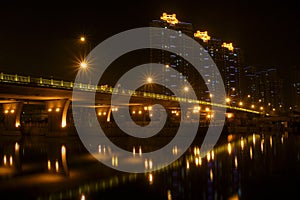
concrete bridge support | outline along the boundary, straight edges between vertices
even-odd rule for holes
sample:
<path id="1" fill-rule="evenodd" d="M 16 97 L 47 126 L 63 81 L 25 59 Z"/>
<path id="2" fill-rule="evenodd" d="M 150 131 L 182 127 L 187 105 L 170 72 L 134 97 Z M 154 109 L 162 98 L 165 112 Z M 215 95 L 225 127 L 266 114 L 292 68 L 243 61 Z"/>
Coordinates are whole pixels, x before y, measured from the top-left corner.
<path id="1" fill-rule="evenodd" d="M 2 130 L 2 134 L 9 135 L 19 135 L 21 134 L 20 127 L 20 120 L 23 104 L 23 102 L 14 102 L 10 103 L 7 103 L 3 104 L 4 118 L 4 130 Z"/>
<path id="2" fill-rule="evenodd" d="M 53 132 L 60 132 L 66 129 L 67 127 L 67 117 L 69 106 L 71 102 L 69 99 L 60 99 L 58 100 L 51 100 L 46 102 L 46 108 L 48 112 L 48 129 L 50 133 Z"/>

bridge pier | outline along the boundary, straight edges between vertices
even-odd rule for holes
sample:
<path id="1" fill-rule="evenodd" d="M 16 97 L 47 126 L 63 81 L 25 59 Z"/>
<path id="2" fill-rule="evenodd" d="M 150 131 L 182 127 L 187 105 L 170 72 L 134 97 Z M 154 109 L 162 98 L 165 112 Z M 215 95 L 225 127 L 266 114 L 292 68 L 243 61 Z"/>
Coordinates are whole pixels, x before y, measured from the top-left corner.
<path id="1" fill-rule="evenodd" d="M 46 102 L 46 108 L 48 112 L 48 126 L 49 136 L 58 134 L 62 134 L 66 133 L 67 125 L 67 117 L 69 106 L 71 101 L 68 99 L 60 99 L 58 100 L 51 100 Z"/>
<path id="2" fill-rule="evenodd" d="M 14 102 L 10 103 L 7 103 L 3 104 L 4 118 L 4 129 L 2 129 L 0 133 L 1 133 L 4 135 L 21 135 L 20 126 L 20 120 L 23 104 L 23 102 Z"/>

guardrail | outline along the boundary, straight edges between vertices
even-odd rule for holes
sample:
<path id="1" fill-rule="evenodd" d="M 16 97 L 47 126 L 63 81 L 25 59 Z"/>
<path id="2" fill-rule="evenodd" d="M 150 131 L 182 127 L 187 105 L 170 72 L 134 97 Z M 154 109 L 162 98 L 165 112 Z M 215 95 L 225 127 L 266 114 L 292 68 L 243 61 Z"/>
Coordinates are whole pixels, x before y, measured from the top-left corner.
<path id="1" fill-rule="evenodd" d="M 231 109 L 236 110 L 258 114 L 262 114 L 261 112 L 253 110 L 232 106 L 221 104 L 217 104 L 205 101 L 196 100 L 183 97 L 170 96 L 161 94 L 146 92 L 136 91 L 124 89 L 116 88 L 106 85 L 96 85 L 80 83 L 76 83 L 68 81 L 51 79 L 48 79 L 40 77 L 21 76 L 16 74 L 12 75 L 13 74 L 6 74 L 2 72 L 0 74 L 0 82 L 19 84 L 25 84 L 43 87 L 55 88 L 68 89 L 77 89 L 85 91 L 98 92 L 102 93 L 128 95 L 138 97 L 148 98 L 161 100 L 184 102 L 198 105 L 200 104 L 202 105 L 222 107 Z"/>

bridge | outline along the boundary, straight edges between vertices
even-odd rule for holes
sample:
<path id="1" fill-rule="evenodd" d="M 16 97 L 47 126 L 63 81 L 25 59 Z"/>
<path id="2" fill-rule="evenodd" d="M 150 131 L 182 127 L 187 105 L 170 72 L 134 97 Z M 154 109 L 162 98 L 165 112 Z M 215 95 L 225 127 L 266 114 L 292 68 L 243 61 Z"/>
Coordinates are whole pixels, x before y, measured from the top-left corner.
<path id="1" fill-rule="evenodd" d="M 179 110 L 180 108 L 178 102 L 184 102 L 190 104 L 190 113 L 187 117 L 192 120 L 192 114 L 198 114 L 206 126 L 208 120 L 211 124 L 213 120 L 213 113 L 210 106 L 226 108 L 227 112 L 225 117 L 230 118 L 237 113 L 257 115 L 263 114 L 256 110 L 222 104 L 216 104 L 206 101 L 202 101 L 195 99 L 191 99 L 184 97 L 179 97 L 149 92 L 138 91 L 116 88 L 106 85 L 93 85 L 85 83 L 76 83 L 69 81 L 52 79 L 48 79 L 41 77 L 21 76 L 16 74 L 10 74 L 0 73 L 0 84 L 1 94 L 0 92 L 1 116 L 0 127 L 2 134 L 9 134 L 23 132 L 34 134 L 34 131 L 28 131 L 34 127 L 41 127 L 35 133 L 41 132 L 41 128 L 46 132 L 54 132 L 66 130 L 72 126 L 72 121 L 70 113 L 71 107 L 71 103 L 75 101 L 81 101 L 78 99 L 72 99 L 72 93 L 74 89 L 83 93 L 87 93 L 91 92 L 95 93 L 95 107 L 99 120 L 109 123 L 111 120 L 111 112 L 118 111 L 119 107 L 111 107 L 111 94 L 126 95 L 130 95 L 132 100 L 129 106 L 132 118 L 137 121 L 145 120 L 146 116 L 149 116 L 153 104 L 162 104 L 170 115 L 173 116 L 173 120 L 178 120 L 181 114 Z"/>

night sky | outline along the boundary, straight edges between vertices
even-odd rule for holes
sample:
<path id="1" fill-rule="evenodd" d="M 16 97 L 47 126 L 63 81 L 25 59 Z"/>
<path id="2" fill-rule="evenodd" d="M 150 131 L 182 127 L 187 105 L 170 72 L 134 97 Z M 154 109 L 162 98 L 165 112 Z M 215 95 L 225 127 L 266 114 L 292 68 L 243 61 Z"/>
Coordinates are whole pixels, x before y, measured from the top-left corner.
<path id="1" fill-rule="evenodd" d="M 151 1 L 142 0 L 138 1 L 96 1 L 92 2 L 86 1 L 79 2 L 75 1 L 41 1 L 37 3 L 9 1 L 0 5 L 0 72 L 16 74 L 49 77 L 60 79 L 74 80 L 76 74 L 75 60 L 81 50 L 78 39 L 81 34 L 86 34 L 91 46 L 95 46 L 107 38 L 119 32 L 138 27 L 148 26 L 151 20 L 158 19 L 164 11 L 169 14 L 176 13 L 179 20 L 192 23 L 194 28 L 202 31 L 207 30 L 211 36 L 233 43 L 235 47 L 240 47 L 243 51 L 246 64 L 256 66 L 260 69 L 272 67 L 277 67 L 284 79 L 288 77 L 288 69 L 292 66 L 299 66 L 298 49 L 300 32 L 299 27 L 299 6 L 289 1 L 262 3 L 258 1 L 207 1 L 171 0 Z"/>

